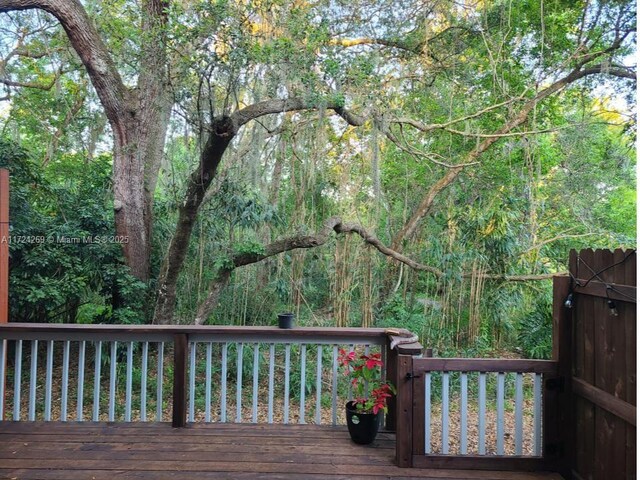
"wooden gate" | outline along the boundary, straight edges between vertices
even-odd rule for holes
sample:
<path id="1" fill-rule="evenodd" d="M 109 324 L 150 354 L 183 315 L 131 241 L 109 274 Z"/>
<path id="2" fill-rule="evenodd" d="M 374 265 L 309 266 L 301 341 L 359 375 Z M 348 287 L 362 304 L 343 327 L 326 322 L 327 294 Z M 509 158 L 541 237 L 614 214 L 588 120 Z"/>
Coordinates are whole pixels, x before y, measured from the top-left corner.
<path id="1" fill-rule="evenodd" d="M 553 351 L 551 361 L 496 359 L 460 359 L 420 358 L 398 354 L 394 377 L 398 390 L 395 409 L 397 421 L 396 457 L 399 466 L 412 467 L 527 470 L 540 469 L 561 472 L 565 478 L 584 480 L 635 480 L 636 473 L 636 251 L 583 250 L 570 255 L 570 274 L 553 277 Z"/>
<path id="2" fill-rule="evenodd" d="M 570 255 L 571 295 L 567 300 L 573 327 L 572 374 L 574 441 L 571 463 L 574 479 L 636 479 L 636 251 L 583 250 L 578 253 L 574 251 Z"/>
<path id="3" fill-rule="evenodd" d="M 554 470 L 553 461 L 559 457 L 558 438 L 560 433 L 555 413 L 558 409 L 559 388 L 558 365 L 557 361 L 508 359 L 434 358 L 413 358 L 411 376 L 413 383 L 413 413 L 412 466 L 423 468 L 447 468 L 509 470 Z"/>

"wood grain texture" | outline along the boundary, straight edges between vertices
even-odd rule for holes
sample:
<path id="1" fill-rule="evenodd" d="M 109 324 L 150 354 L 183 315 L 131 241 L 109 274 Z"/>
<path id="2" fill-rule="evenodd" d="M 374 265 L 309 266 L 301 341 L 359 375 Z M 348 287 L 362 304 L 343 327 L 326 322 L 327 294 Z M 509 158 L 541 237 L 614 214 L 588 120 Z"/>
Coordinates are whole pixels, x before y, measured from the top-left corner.
<path id="1" fill-rule="evenodd" d="M 637 330 L 636 309 L 633 304 L 628 306 L 624 305 L 625 313 L 625 360 L 627 368 L 625 381 L 626 385 L 626 399 L 629 404 L 637 406 L 637 386 L 636 382 L 637 356 Z M 637 477 L 636 426 L 626 425 L 626 475 L 629 479 Z M 636 256 L 635 254 L 624 263 L 624 284 L 629 285 L 636 285 L 637 281 L 637 273 Z"/>
<path id="2" fill-rule="evenodd" d="M 636 286 L 630 286 L 617 282 L 605 283 L 596 280 L 592 280 L 585 286 L 576 285 L 575 290 L 576 293 L 603 298 L 610 298 L 614 300 L 636 303 Z M 582 284 L 587 283 L 587 279 L 581 278 L 583 279 L 577 279 L 577 283 Z M 607 284 L 609 284 L 611 288 L 607 289 Z"/>
<path id="3" fill-rule="evenodd" d="M 453 358 L 420 358 L 414 360 L 414 373 L 427 371 L 444 372 L 460 371 L 465 372 L 512 372 L 527 373 L 531 372 L 540 373 L 557 373 L 557 362 L 545 360 L 498 359 Z"/>
<path id="4" fill-rule="evenodd" d="M 298 327 L 286 330 L 268 326 L 262 327 L 258 326 L 246 327 L 213 325 L 209 326 L 169 325 L 101 325 L 75 324 L 47 324 L 21 323 L 17 322 L 1 326 L 0 335 L 3 331 L 22 332 L 35 332 L 50 333 L 54 332 L 69 333 L 147 333 L 151 334 L 164 333 L 171 335 L 177 334 L 232 335 L 240 336 L 254 334 L 265 334 L 282 335 L 294 338 L 299 337 L 335 337 L 356 336 L 366 338 L 386 338 L 385 329 L 379 328 L 341 328 L 319 327 Z"/>
<path id="5" fill-rule="evenodd" d="M 395 384 L 397 389 L 396 404 L 396 434 L 397 438 L 396 447 L 396 453 L 397 465 L 404 468 L 412 466 L 411 462 L 413 451 L 413 403 L 414 397 L 413 386 L 413 382 L 410 377 L 412 370 L 412 356 L 398 355 Z"/>
<path id="6" fill-rule="evenodd" d="M 574 281 L 574 300 L 572 372 L 573 377 L 570 386 L 573 394 L 574 436 L 575 441 L 573 469 L 577 478 L 590 479 L 636 479 L 635 437 L 636 409 L 636 251 L 586 250 L 571 253 L 570 271 Z"/>
<path id="7" fill-rule="evenodd" d="M 636 426 L 636 407 L 613 395 L 580 379 L 574 378 L 572 383 L 574 393 L 621 419 L 633 426 Z"/>
<path id="8" fill-rule="evenodd" d="M 371 446 L 363 446 L 352 443 L 345 427 L 326 427 L 311 425 L 296 425 L 202 424 L 174 430 L 169 423 L 117 424 L 72 422 L 68 424 L 0 422 L 0 478 L 39 479 L 44 480 L 61 479 L 68 480 L 81 479 L 110 480 L 114 478 L 131 479 L 264 479 L 345 479 L 406 479 L 410 478 L 464 480 L 482 479 L 487 480 L 561 480 L 556 474 L 522 472 L 488 471 L 475 472 L 470 470 L 401 468 L 394 465 L 395 440 L 393 434 L 382 432 Z"/>
<path id="9" fill-rule="evenodd" d="M 570 379 L 572 375 L 572 357 L 574 341 L 572 324 L 574 309 L 565 307 L 564 303 L 571 290 L 571 280 L 569 276 L 556 276 L 553 280 L 553 346 L 552 359 L 558 362 L 558 375 L 564 382 L 564 389 L 556 397 L 556 403 L 554 407 L 555 419 L 547 419 L 543 433 L 544 437 L 543 446 L 543 453 L 545 442 L 555 436 L 555 441 L 562 445 L 560 455 L 554 461 L 556 462 L 554 470 L 561 472 L 565 477 L 569 477 L 575 456 L 575 445 L 573 431 L 573 427 L 575 420 Z M 543 393 L 548 399 L 548 392 Z"/>

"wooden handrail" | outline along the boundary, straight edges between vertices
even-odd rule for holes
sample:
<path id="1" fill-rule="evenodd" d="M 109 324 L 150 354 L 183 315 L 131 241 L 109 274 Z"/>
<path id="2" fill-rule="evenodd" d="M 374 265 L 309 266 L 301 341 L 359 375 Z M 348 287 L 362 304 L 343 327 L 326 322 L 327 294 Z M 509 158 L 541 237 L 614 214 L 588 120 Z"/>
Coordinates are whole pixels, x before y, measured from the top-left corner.
<path id="1" fill-rule="evenodd" d="M 211 337 L 216 335 L 232 337 L 270 337 L 274 336 L 291 339 L 293 341 L 308 341 L 320 338 L 338 342 L 351 338 L 357 338 L 363 340 L 370 340 L 376 344 L 386 343 L 387 336 L 384 329 L 378 328 L 341 328 L 319 327 L 301 327 L 290 329 L 281 329 L 277 327 L 261 326 L 244 327 L 232 326 L 146 325 L 114 325 L 100 324 L 96 325 L 74 324 L 17 323 L 0 324 L 0 338 L 15 339 L 26 339 L 27 337 L 19 334 L 27 334 L 31 337 L 39 335 L 46 339 L 51 334 L 79 335 L 88 334 L 110 335 L 115 334 L 132 334 L 137 336 L 150 335 L 167 335 L 172 337 L 177 334 L 185 334 L 191 336 Z"/>
<path id="2" fill-rule="evenodd" d="M 223 333 L 243 335 L 249 333 L 271 333 L 278 332 L 295 337 L 307 337 L 316 335 L 341 337 L 347 335 L 356 335 L 373 338 L 386 336 L 384 328 L 360 328 L 352 327 L 344 328 L 322 327 L 298 327 L 290 329 L 281 329 L 277 327 L 265 326 L 186 325 L 123 325 L 101 324 L 65 324 L 12 322 L 4 325 L 0 325 L 0 331 L 31 332 L 84 332 L 107 333 L 168 333 L 172 335 L 179 333 L 190 334 L 202 333 L 211 334 Z"/>
<path id="3" fill-rule="evenodd" d="M 487 359 L 465 358 L 430 358 L 423 360 L 422 364 L 430 371 L 437 372 L 501 372 L 505 373 L 509 372 L 526 373 L 557 373 L 558 362 L 546 360 L 512 359 Z"/>

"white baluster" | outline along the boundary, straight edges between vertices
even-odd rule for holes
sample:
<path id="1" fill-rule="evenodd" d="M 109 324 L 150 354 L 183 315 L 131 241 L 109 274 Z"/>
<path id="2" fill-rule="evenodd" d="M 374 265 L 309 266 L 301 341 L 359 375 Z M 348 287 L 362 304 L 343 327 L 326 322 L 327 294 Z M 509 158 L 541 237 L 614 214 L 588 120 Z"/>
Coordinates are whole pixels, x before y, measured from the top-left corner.
<path id="1" fill-rule="evenodd" d="M 35 421 L 36 415 L 36 399 L 37 377 L 37 368 L 38 346 L 38 341 L 34 339 L 31 343 L 31 359 L 30 382 L 29 397 L 28 420 L 31 421 Z"/>
<path id="2" fill-rule="evenodd" d="M 53 367 L 54 341 L 47 341 L 47 357 L 46 361 L 45 384 L 45 404 L 44 421 L 51 421 L 52 397 L 52 387 Z"/>
<path id="3" fill-rule="evenodd" d="M 228 351 L 228 343 L 224 343 L 222 347 L 222 355 L 221 378 L 221 398 L 220 402 L 221 414 L 221 422 L 226 423 L 227 394 L 227 373 Z"/>
<path id="4" fill-rule="evenodd" d="M 269 357 L 269 370 L 268 403 L 268 423 L 271 424 L 273 423 L 274 391 L 274 380 L 275 358 L 275 344 L 270 344 Z"/>
<path id="5" fill-rule="evenodd" d="M 449 452 L 449 372 L 443 372 L 442 375 L 442 454 L 447 455 Z"/>
<path id="6" fill-rule="evenodd" d="M 22 373 L 21 375 L 22 363 L 22 340 L 18 340 L 16 343 L 15 358 L 14 387 L 14 394 L 13 417 L 13 421 L 19 421 L 21 418 L 20 411 L 21 413 L 21 381 Z"/>
<path id="7" fill-rule="evenodd" d="M 338 349 L 337 345 L 333 345 L 332 366 L 332 424 L 335 425 L 337 424 L 337 378 L 338 360 Z"/>
<path id="8" fill-rule="evenodd" d="M 290 361 L 291 345 L 286 343 L 285 348 L 285 374 L 284 397 L 284 424 L 289 424 L 289 407 L 290 367 Z"/>
<path id="9" fill-rule="evenodd" d="M 193 423 L 195 419 L 195 387 L 196 365 L 196 360 L 197 342 L 190 342 L 190 351 L 189 353 L 190 357 L 189 380 L 189 402 L 188 421 Z"/>
<path id="10" fill-rule="evenodd" d="M 522 373 L 517 373 L 516 376 L 515 419 L 515 449 L 516 455 L 522 455 L 523 449 L 523 377 Z"/>
<path id="11" fill-rule="evenodd" d="M 424 396 L 425 400 L 424 415 L 425 423 L 424 440 L 424 444 L 425 454 L 430 454 L 432 450 L 431 449 L 431 409 L 431 373 L 426 371 L 425 376 L 425 387 Z"/>
<path id="12" fill-rule="evenodd" d="M 257 423 L 258 401 L 259 370 L 259 345 L 257 342 L 254 346 L 253 369 L 253 380 L 252 403 L 252 423 Z"/>
<path id="13" fill-rule="evenodd" d="M 205 390 L 205 422 L 211 422 L 211 396 L 212 374 L 212 342 L 208 342 L 206 348 L 206 357 Z"/>
<path id="14" fill-rule="evenodd" d="M 486 373 L 479 373 L 479 390 L 478 394 L 479 398 L 478 427 L 478 455 L 486 455 L 486 429 L 485 425 L 486 415 Z"/>
<path id="15" fill-rule="evenodd" d="M 102 342 L 98 341 L 95 348 L 94 363 L 95 370 L 94 371 L 94 384 L 93 405 L 93 409 L 92 420 L 95 422 L 99 421 L 100 394 L 101 372 L 101 364 Z"/>
<path id="16" fill-rule="evenodd" d="M 242 423 L 242 387 L 243 353 L 243 343 L 237 343 L 237 358 L 236 365 L 237 369 L 236 392 L 236 423 Z"/>
<path id="17" fill-rule="evenodd" d="M 158 345 L 157 370 L 156 400 L 156 421 L 161 422 L 163 418 L 163 394 L 164 372 L 163 366 L 164 354 L 164 342 L 159 342 Z"/>
<path id="18" fill-rule="evenodd" d="M 300 402 L 300 412 L 299 423 L 305 424 L 306 407 L 305 406 L 306 384 L 306 345 L 302 343 L 301 348 L 301 379 Z"/>
<path id="19" fill-rule="evenodd" d="M 505 374 L 501 372 L 498 373 L 497 392 L 497 433 L 496 437 L 497 445 L 497 455 L 504 455 L 505 451 L 504 448 L 504 404 L 505 382 Z"/>
<path id="20" fill-rule="evenodd" d="M 460 453 L 464 455 L 468 454 L 468 374 L 464 372 L 460 376 L 461 388 L 460 406 L 461 414 L 460 437 Z"/>
<path id="21" fill-rule="evenodd" d="M 131 422 L 132 404 L 132 380 L 133 358 L 133 343 L 128 341 L 127 350 L 126 380 L 125 393 L 125 422 Z"/>
<path id="22" fill-rule="evenodd" d="M 147 402 L 146 398 L 147 392 L 148 361 L 149 342 L 143 342 L 142 347 L 141 374 L 140 401 L 140 421 L 145 422 L 147 421 Z"/>
<path id="23" fill-rule="evenodd" d="M 79 345 L 78 360 L 78 378 L 77 389 L 77 404 L 76 417 L 77 421 L 84 421 L 83 402 L 84 404 L 84 386 L 85 364 L 86 345 L 86 341 L 81 341 Z"/>
<path id="24" fill-rule="evenodd" d="M 108 418 L 110 422 L 115 421 L 115 409 L 116 391 L 117 369 L 117 341 L 111 342 L 110 367 L 110 376 L 109 399 L 109 407 Z"/>
<path id="25" fill-rule="evenodd" d="M 63 345 L 63 368 L 62 375 L 61 398 L 61 412 L 60 419 L 63 423 L 67 421 L 68 395 L 69 371 L 69 363 L 70 345 L 70 341 L 65 341 Z"/>
<path id="26" fill-rule="evenodd" d="M 321 414 L 321 401 L 322 379 L 322 345 L 317 345 L 317 355 L 316 378 L 316 424 L 319 425 L 322 423 Z"/>

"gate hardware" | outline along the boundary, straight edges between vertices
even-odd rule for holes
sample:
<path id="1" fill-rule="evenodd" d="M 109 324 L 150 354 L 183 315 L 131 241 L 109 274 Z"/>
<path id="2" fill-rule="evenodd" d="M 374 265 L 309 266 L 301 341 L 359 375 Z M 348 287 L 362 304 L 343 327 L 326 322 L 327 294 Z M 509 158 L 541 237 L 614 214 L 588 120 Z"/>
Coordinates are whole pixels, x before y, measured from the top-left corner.
<path id="1" fill-rule="evenodd" d="M 555 378 L 550 378 L 546 380 L 545 385 L 548 390 L 555 390 L 560 392 L 564 392 L 565 382 L 565 381 L 564 377 L 557 377 Z"/>
<path id="2" fill-rule="evenodd" d="M 415 375 L 411 373 L 407 373 L 405 377 L 406 380 L 410 380 L 416 378 L 420 378 L 421 375 Z"/>

